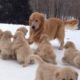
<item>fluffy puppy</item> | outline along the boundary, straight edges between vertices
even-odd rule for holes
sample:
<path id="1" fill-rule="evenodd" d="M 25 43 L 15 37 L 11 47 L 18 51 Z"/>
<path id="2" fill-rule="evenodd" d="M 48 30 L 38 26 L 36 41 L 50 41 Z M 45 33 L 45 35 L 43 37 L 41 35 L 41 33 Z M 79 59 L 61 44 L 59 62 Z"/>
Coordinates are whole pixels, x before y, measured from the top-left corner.
<path id="1" fill-rule="evenodd" d="M 15 52 L 15 53 L 18 63 L 23 64 L 24 67 L 28 65 L 30 62 L 29 56 L 32 54 L 32 51 L 28 43 L 25 39 L 24 37 L 24 33 L 21 31 L 17 31 L 14 36 L 14 38 L 12 48 Z"/>
<path id="2" fill-rule="evenodd" d="M 18 31 L 22 31 L 24 33 L 25 37 L 28 31 L 26 28 L 27 27 L 21 27 L 16 30 Z"/>
<path id="3" fill-rule="evenodd" d="M 30 43 L 34 42 L 38 43 L 40 41 L 40 37 L 42 33 L 43 33 L 47 34 L 50 40 L 57 38 L 59 40 L 60 44 L 60 48 L 58 49 L 62 49 L 63 48 L 64 40 L 64 22 L 61 20 L 57 18 L 50 18 L 46 20 L 45 19 L 44 14 L 37 12 L 33 12 L 35 13 L 32 13 L 29 19 L 30 31 L 30 35 L 29 40 L 30 38 Z"/>
<path id="4" fill-rule="evenodd" d="M 4 31 L 2 36 L 0 40 L 0 44 L 1 56 L 2 59 L 9 59 L 13 57 L 13 52 L 11 48 L 12 44 L 11 39 L 13 37 L 11 32 L 9 31 Z"/>
<path id="5" fill-rule="evenodd" d="M 80 68 L 80 51 L 77 50 L 74 43 L 70 41 L 69 41 L 65 44 L 64 49 L 65 47 L 64 55 L 63 59 L 62 59 L 64 63 L 67 63 L 77 67 L 78 68 Z"/>
<path id="6" fill-rule="evenodd" d="M 35 54 L 40 56 L 43 60 L 49 63 L 57 64 L 56 63 L 56 57 L 53 47 L 50 43 L 47 35 L 46 34 L 42 34 L 40 38 L 40 43 L 36 51 L 35 50 Z"/>
<path id="7" fill-rule="evenodd" d="M 37 71 L 36 75 L 36 79 L 34 80 L 77 80 L 78 78 L 78 73 L 72 69 L 68 67 L 65 68 L 61 68 L 55 65 L 50 64 L 45 62 L 38 56 L 36 55 L 34 55 L 30 57 L 34 60 L 36 61 L 34 62 L 38 62 L 39 65 Z"/>

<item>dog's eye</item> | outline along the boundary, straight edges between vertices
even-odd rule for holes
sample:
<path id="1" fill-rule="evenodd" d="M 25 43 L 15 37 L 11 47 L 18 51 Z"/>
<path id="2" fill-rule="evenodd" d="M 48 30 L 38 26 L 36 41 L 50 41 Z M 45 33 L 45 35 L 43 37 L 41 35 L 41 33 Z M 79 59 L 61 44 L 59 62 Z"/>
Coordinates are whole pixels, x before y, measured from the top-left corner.
<path id="1" fill-rule="evenodd" d="M 37 22 L 38 22 L 38 20 L 34 20 Z"/>

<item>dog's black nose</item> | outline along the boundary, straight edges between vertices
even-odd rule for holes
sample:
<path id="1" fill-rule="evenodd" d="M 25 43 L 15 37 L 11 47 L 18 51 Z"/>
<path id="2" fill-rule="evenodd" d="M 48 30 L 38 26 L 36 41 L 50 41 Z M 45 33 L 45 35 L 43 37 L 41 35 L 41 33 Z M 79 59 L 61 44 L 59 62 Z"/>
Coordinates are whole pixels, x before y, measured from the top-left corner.
<path id="1" fill-rule="evenodd" d="M 32 29 L 35 29 L 35 26 L 32 26 Z"/>

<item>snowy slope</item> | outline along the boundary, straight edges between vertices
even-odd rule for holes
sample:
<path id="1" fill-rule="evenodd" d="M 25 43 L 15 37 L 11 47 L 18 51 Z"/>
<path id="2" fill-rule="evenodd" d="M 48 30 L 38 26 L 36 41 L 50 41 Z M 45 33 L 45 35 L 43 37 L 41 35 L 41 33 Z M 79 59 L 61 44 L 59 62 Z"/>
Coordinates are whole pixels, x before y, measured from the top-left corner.
<path id="1" fill-rule="evenodd" d="M 7 60 L 1 60 L 0 58 L 0 80 L 35 80 L 35 76 L 37 67 L 37 65 L 32 65 L 24 68 L 15 61 L 9 60 L 5 61 Z M 76 44 L 77 48 L 79 48 L 80 50 L 80 39 L 79 34 L 80 36 L 80 31 L 78 30 L 65 30 L 65 42 L 69 40 L 72 41 Z M 54 40 L 50 42 L 52 43 L 50 44 L 54 45 L 55 50 L 57 57 L 57 62 L 59 66 L 64 67 L 65 67 L 62 62 L 61 59 L 63 56 L 63 51 L 61 50 L 56 49 L 58 48 L 59 44 L 57 40 Z M 0 29 L 4 30 L 2 31 L 8 30 L 12 31 L 13 35 L 14 34 L 17 28 L 21 26 L 24 26 L 22 25 L 5 24 L 0 24 Z M 80 70 L 75 68 L 71 66 L 69 67 L 71 67 L 76 70 L 77 70 L 78 74 L 79 72 L 79 76 L 78 80 L 80 80 Z M 36 48 L 36 44 L 35 46 L 34 44 L 30 47 L 35 48 Z M 29 31 L 29 26 L 27 26 L 25 27 L 28 28 Z M 26 37 L 30 36 L 29 35 L 29 32 L 28 35 Z"/>

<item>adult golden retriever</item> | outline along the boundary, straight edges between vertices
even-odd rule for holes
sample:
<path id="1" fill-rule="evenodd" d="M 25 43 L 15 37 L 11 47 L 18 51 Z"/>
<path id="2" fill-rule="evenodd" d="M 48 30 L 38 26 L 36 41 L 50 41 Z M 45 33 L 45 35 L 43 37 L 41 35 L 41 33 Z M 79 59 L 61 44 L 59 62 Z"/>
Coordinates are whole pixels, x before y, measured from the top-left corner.
<path id="1" fill-rule="evenodd" d="M 57 38 L 59 40 L 60 44 L 60 49 L 62 49 L 64 44 L 64 34 L 65 36 L 64 31 L 64 22 L 61 20 L 57 18 L 50 18 L 45 20 L 44 14 L 37 12 L 33 12 L 35 13 L 32 13 L 29 19 L 30 30 L 30 34 L 29 41 L 30 43 L 34 42 L 38 43 L 40 39 L 40 35 L 44 33 L 46 33 L 49 37 L 50 40 Z"/>

